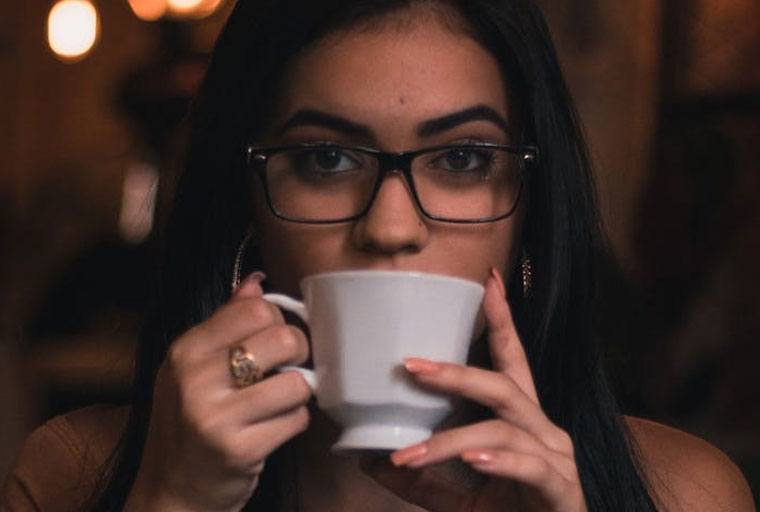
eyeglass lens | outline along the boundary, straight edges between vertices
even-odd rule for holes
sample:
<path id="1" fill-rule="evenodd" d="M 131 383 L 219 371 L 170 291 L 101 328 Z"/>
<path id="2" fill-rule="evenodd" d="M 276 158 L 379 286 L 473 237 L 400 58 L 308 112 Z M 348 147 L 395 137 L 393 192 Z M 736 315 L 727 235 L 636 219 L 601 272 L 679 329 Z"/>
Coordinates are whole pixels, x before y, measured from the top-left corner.
<path id="1" fill-rule="evenodd" d="M 272 206 L 280 215 L 297 220 L 323 221 L 353 217 L 364 211 L 372 197 L 380 169 L 379 161 L 374 154 L 343 148 L 297 148 L 274 153 L 267 160 L 266 177 Z M 419 154 L 411 161 L 412 179 L 422 209 L 429 215 L 452 220 L 474 220 L 504 215 L 512 210 L 519 194 L 521 157 L 505 150 L 492 148 L 453 147 Z"/>

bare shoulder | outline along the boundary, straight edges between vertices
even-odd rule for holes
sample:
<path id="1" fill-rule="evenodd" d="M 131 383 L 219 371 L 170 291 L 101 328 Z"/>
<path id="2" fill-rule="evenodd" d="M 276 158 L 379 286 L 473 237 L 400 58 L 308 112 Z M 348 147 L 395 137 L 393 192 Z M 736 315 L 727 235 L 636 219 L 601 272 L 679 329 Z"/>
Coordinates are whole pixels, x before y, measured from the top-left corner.
<path id="1" fill-rule="evenodd" d="M 86 455 L 89 463 L 99 465 L 115 448 L 125 429 L 129 413 L 129 407 L 124 406 L 100 405 L 94 405 L 73 411 L 53 419 L 48 424 L 57 422 L 85 447 Z"/>
<path id="2" fill-rule="evenodd" d="M 703 439 L 654 421 L 626 416 L 625 422 L 640 453 L 644 471 L 654 492 L 659 509 L 669 511 L 697 511 L 756 512 L 751 490 L 742 472 L 725 453 Z"/>
<path id="3" fill-rule="evenodd" d="M 127 406 L 116 406 L 99 404 L 76 410 L 55 418 L 59 421 L 65 421 L 72 429 L 80 434 L 84 437 L 98 436 L 107 441 L 113 442 L 120 437 L 128 418 L 130 408 Z"/>
<path id="4" fill-rule="evenodd" d="M 92 406 L 53 418 L 31 433 L 21 448 L 14 465 L 6 476 L 0 495 L 0 510 L 16 511 L 27 510 L 43 510 L 48 511 L 79 510 L 95 488 L 102 465 L 113 451 L 122 435 L 130 411 L 127 407 Z"/>

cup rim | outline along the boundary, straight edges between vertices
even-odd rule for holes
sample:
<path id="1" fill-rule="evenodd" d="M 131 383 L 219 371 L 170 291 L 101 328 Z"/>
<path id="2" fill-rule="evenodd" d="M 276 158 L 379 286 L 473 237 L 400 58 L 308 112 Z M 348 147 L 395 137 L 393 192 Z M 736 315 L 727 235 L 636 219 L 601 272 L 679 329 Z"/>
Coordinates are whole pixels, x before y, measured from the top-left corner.
<path id="1" fill-rule="evenodd" d="M 478 282 L 463 278 L 440 274 L 418 271 L 396 270 L 390 270 L 355 269 L 351 270 L 343 270 L 324 272 L 307 276 L 301 280 L 301 287 L 309 282 L 332 278 L 348 278 L 360 276 L 365 277 L 401 277 L 401 276 L 429 280 L 448 282 L 453 282 L 473 287 L 479 291 L 484 293 L 485 287 Z"/>

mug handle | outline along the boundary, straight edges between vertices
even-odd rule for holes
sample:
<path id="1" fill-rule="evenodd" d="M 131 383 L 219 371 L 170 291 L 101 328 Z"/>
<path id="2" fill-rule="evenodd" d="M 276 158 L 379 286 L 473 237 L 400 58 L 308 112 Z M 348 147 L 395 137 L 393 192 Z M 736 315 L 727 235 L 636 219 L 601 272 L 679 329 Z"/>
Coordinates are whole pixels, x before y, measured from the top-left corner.
<path id="1" fill-rule="evenodd" d="M 263 295 L 263 299 L 271 303 L 297 315 L 303 321 L 308 324 L 309 320 L 308 311 L 303 303 L 286 295 L 273 293 L 268 293 Z M 296 371 L 302 374 L 307 383 L 314 392 L 317 388 L 317 380 L 315 372 L 309 369 L 296 366 L 289 366 L 283 366 L 278 368 L 279 372 L 290 371 Z"/>

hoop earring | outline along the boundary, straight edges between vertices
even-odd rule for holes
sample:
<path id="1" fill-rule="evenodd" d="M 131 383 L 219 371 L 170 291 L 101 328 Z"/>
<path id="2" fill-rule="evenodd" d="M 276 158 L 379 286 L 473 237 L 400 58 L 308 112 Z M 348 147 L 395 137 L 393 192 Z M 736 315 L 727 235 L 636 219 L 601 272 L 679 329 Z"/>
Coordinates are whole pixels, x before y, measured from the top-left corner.
<path id="1" fill-rule="evenodd" d="M 232 281 L 231 284 L 231 293 L 234 293 L 240 284 L 241 278 L 242 263 L 246 248 L 253 234 L 252 226 L 249 226 L 244 237 L 238 247 L 234 261 Z"/>
<path id="2" fill-rule="evenodd" d="M 530 297 L 533 284 L 533 269 L 531 260 L 526 251 L 523 251 L 521 264 L 522 274 L 523 297 Z"/>

